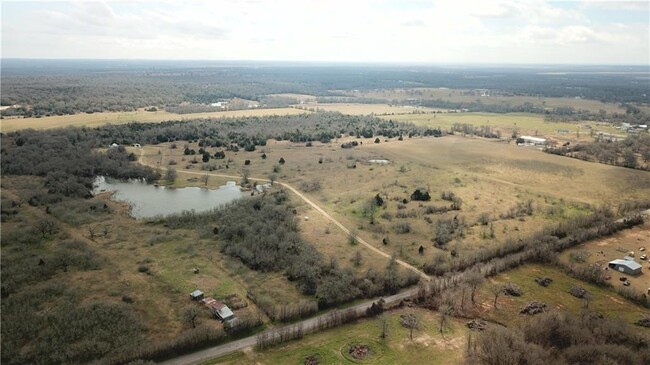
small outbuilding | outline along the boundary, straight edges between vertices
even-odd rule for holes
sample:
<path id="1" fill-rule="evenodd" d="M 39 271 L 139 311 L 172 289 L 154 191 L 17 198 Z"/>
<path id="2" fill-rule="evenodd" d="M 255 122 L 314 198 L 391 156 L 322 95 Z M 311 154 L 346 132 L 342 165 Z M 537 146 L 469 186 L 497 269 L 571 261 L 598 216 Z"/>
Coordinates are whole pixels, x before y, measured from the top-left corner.
<path id="1" fill-rule="evenodd" d="M 223 303 L 212 298 L 207 298 L 202 300 L 204 305 L 209 309 L 211 313 L 219 319 L 226 321 L 231 319 L 234 317 L 234 313 Z"/>
<path id="2" fill-rule="evenodd" d="M 199 290 L 196 290 L 191 293 L 190 294 L 190 298 L 195 301 L 198 301 L 203 299 L 204 298 L 204 294 L 203 292 Z"/>
<path id="3" fill-rule="evenodd" d="M 523 144 L 534 145 L 545 145 L 547 141 L 546 139 L 537 137 L 527 136 L 522 136 L 518 139 L 525 141 L 524 142 Z"/>
<path id="4" fill-rule="evenodd" d="M 616 259 L 608 263 L 609 268 L 630 275 L 636 275 L 641 274 L 642 266 L 638 263 L 634 261 L 625 260 L 621 259 Z"/>

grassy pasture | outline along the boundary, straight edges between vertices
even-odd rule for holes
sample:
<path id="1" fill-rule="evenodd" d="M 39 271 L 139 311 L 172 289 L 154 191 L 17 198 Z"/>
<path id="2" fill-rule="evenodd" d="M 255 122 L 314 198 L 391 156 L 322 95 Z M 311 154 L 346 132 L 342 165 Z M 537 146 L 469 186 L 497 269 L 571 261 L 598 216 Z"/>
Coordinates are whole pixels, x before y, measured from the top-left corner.
<path id="1" fill-rule="evenodd" d="M 592 112 L 597 112 L 602 109 L 609 113 L 616 112 L 626 112 L 620 105 L 613 103 L 604 103 L 597 100 L 568 98 L 524 96 L 480 96 L 480 94 L 474 94 L 472 90 L 451 89 L 439 88 L 413 88 L 411 89 L 387 89 L 360 91 L 342 91 L 343 93 L 359 97 L 378 98 L 393 100 L 403 100 L 411 98 L 424 99 L 440 99 L 451 102 L 475 102 L 479 99 L 482 104 L 495 104 L 499 105 L 508 104 L 515 106 L 530 103 L 536 106 L 548 108 L 568 107 L 572 107 L 579 110 L 588 110 Z"/>
<path id="2" fill-rule="evenodd" d="M 587 290 L 592 295 L 588 306 L 590 310 L 604 315 L 609 318 L 618 318 L 630 324 L 634 323 L 643 315 L 650 315 L 649 310 L 632 303 L 609 289 L 596 286 L 571 277 L 556 268 L 534 264 L 528 264 L 491 278 L 482 286 L 477 295 L 484 318 L 511 325 L 522 322 L 526 316 L 518 313 L 521 307 L 534 300 L 546 303 L 550 311 L 557 310 L 567 311 L 574 314 L 579 314 L 584 304 L 583 300 L 572 296 L 568 291 L 574 286 L 579 286 Z M 490 286 L 509 283 L 515 283 L 523 289 L 523 295 L 519 297 L 501 295 L 498 300 L 497 309 L 493 308 L 494 297 L 490 292 Z M 533 280 L 537 277 L 549 277 L 554 281 L 546 288 L 539 285 Z M 641 327 L 633 326 L 633 327 L 650 334 L 650 330 Z"/>
<path id="3" fill-rule="evenodd" d="M 372 139 L 362 139 L 364 145 L 351 149 L 342 149 L 339 144 L 346 139 L 327 144 L 314 142 L 311 148 L 302 143 L 269 141 L 267 145 L 252 152 L 226 152 L 226 159 L 209 161 L 218 169 L 213 172 L 239 176 L 247 169 L 251 177 L 267 178 L 271 174 L 295 187 L 348 227 L 356 229 L 359 236 L 389 254 L 395 252 L 407 261 L 419 266 L 430 262 L 435 254 L 442 251 L 432 245 L 438 219 L 464 218 L 467 225 L 465 236 L 449 243 L 447 248 L 468 253 L 479 248 L 499 245 L 507 238 L 525 237 L 547 224 L 569 217 L 588 213 L 592 207 L 608 204 L 615 206 L 622 201 L 641 198 L 650 194 L 650 180 L 645 172 L 598 164 L 546 154 L 537 150 L 487 140 L 447 136 L 443 138 L 416 138 L 399 141 L 395 139 L 375 144 Z M 347 263 L 359 247 L 350 245 L 346 237 L 300 203 L 296 201 L 299 217 L 308 216 L 309 222 L 300 221 L 308 241 L 315 243 L 320 251 L 335 256 Z M 161 162 L 164 167 L 173 159 L 179 172 L 190 165 L 192 171 L 199 171 L 201 163 L 188 164 L 192 157 L 182 155 L 182 142 L 177 142 L 178 149 L 170 149 L 168 144 L 144 148 L 146 158 L 153 163 Z M 462 210 L 438 214 L 424 214 L 427 206 L 448 207 L 451 203 L 441 199 L 441 192 L 451 191 L 463 200 Z M 531 200 L 534 214 L 510 218 L 501 218 L 510 208 Z M 374 212 L 375 223 L 371 224 L 367 202 L 379 193 L 387 204 Z M 429 189 L 433 199 L 429 202 L 410 201 L 411 192 L 420 187 Z M 490 226 L 477 223 L 481 215 L 487 215 L 493 226 L 494 237 L 489 237 Z M 370 159 L 389 159 L 389 165 L 370 164 Z M 407 223 L 411 231 L 398 233 L 398 229 Z M 211 155 L 219 149 L 207 148 Z M 421 245 L 425 250 L 421 256 L 418 251 Z M 376 266 L 386 265 L 383 258 Z M 279 166 L 281 156 L 287 161 Z M 195 142 L 189 147 L 199 150 Z M 180 178 L 176 184 L 187 184 Z M 381 243 L 385 237 L 390 244 Z"/>
<path id="4" fill-rule="evenodd" d="M 586 123 L 545 122 L 543 116 L 537 114 L 517 113 L 498 114 L 494 113 L 438 113 L 436 114 L 416 114 L 388 115 L 380 116 L 380 118 L 412 123 L 419 125 L 448 130 L 456 123 L 467 124 L 478 127 L 487 126 L 502 132 L 504 138 L 508 137 L 515 131 L 520 135 L 540 136 L 546 138 L 552 138 L 559 141 L 574 141 L 591 142 L 595 138 L 591 136 L 590 130 L 583 125 L 590 124 L 596 132 L 603 132 L 618 135 L 622 132 L 610 126 L 584 122 Z M 569 130 L 566 134 L 557 132 L 557 130 Z"/>
<path id="5" fill-rule="evenodd" d="M 302 340 L 289 343 L 262 351 L 246 350 L 201 363 L 204 365 L 213 364 L 303 364 L 307 356 L 317 355 L 321 364 L 429 364 L 457 364 L 462 362 L 467 330 L 462 320 L 451 319 L 442 336 L 439 331 L 438 316 L 435 312 L 414 308 L 393 310 L 385 313 L 388 323 L 388 336 L 385 340 L 379 337 L 381 330 L 381 319 L 377 318 L 365 319 L 353 324 L 346 325 L 305 336 Z M 420 319 L 420 329 L 413 332 L 413 341 L 409 339 L 408 330 L 399 324 L 399 315 L 413 313 Z M 347 352 L 351 343 L 368 344 L 372 352 L 365 360 L 353 360 Z"/>
<path id="6" fill-rule="evenodd" d="M 419 113 L 429 113 L 437 111 L 443 111 L 444 109 L 412 107 L 413 106 L 406 106 L 382 104 L 343 103 L 309 103 L 307 104 L 297 105 L 294 107 L 312 111 L 333 111 L 353 115 L 395 115 Z"/>
<path id="7" fill-rule="evenodd" d="M 21 129 L 33 128 L 34 129 L 46 129 L 73 126 L 79 126 L 94 127 L 109 124 L 124 124 L 132 122 L 161 122 L 171 120 L 183 120 L 207 118 L 221 118 L 251 116 L 282 115 L 300 114 L 306 111 L 292 108 L 278 108 L 276 109 L 254 109 L 231 111 L 214 112 L 183 114 L 176 114 L 165 111 L 148 112 L 142 109 L 132 112 L 106 112 L 89 114 L 85 113 L 70 115 L 56 116 L 37 118 L 8 118 L 0 121 L 0 129 L 4 132 L 9 132 Z"/>

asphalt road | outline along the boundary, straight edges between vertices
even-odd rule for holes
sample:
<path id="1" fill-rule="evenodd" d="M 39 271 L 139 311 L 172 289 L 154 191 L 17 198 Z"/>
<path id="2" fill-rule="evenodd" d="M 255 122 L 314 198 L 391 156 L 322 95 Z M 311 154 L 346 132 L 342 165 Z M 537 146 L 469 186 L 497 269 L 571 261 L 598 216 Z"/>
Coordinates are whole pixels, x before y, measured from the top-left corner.
<path id="1" fill-rule="evenodd" d="M 195 364 L 250 347 L 255 346 L 257 335 L 253 335 L 245 338 L 202 350 L 165 361 L 160 363 L 166 365 L 188 365 Z M 284 328 L 289 328 L 301 325 L 304 333 L 314 332 L 318 330 L 319 319 L 328 317 L 329 313 L 325 313 L 293 324 L 268 330 L 266 331 L 270 334 L 279 329 Z M 383 298 L 387 305 L 395 304 L 404 299 L 417 295 L 418 288 L 412 288 L 397 294 Z M 377 301 L 381 298 L 376 298 L 342 310 L 343 311 L 352 309 L 358 312 L 363 312 L 372 305 L 372 303 Z"/>

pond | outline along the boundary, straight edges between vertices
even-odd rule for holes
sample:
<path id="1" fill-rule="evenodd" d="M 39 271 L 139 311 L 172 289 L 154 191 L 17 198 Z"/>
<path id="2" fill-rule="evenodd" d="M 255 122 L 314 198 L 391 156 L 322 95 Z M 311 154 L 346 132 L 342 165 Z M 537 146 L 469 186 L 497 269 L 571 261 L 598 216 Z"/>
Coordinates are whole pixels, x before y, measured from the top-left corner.
<path id="1" fill-rule="evenodd" d="M 131 215 L 136 218 L 150 218 L 161 215 L 163 216 L 193 210 L 197 212 L 207 211 L 248 195 L 239 188 L 234 181 L 229 181 L 226 185 L 214 190 L 199 187 L 171 188 L 152 185 L 140 180 L 133 180 L 123 181 L 98 177 L 95 182 L 93 194 L 98 194 L 107 191 L 113 192 L 112 199 L 130 204 L 131 208 Z"/>

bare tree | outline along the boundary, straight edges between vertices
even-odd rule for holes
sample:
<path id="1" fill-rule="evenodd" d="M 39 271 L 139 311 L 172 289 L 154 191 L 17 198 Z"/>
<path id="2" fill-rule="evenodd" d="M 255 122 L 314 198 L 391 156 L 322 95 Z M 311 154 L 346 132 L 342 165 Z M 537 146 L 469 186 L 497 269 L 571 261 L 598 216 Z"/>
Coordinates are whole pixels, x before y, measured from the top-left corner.
<path id="1" fill-rule="evenodd" d="M 362 262 L 362 255 L 360 251 L 358 249 L 355 253 L 354 259 L 353 262 L 356 267 L 360 266 Z"/>
<path id="2" fill-rule="evenodd" d="M 240 173 L 242 177 L 242 185 L 248 184 L 249 183 L 250 171 L 251 170 L 244 168 L 246 169 L 242 169 L 241 173 Z"/>
<path id="3" fill-rule="evenodd" d="M 439 330 L 442 335 L 443 333 L 445 328 L 447 328 L 448 324 L 448 318 L 451 313 L 452 309 L 453 308 L 446 304 L 441 304 L 438 309 L 439 315 Z"/>
<path id="4" fill-rule="evenodd" d="M 408 314 L 400 316 L 400 321 L 401 325 L 409 330 L 409 339 L 413 341 L 413 331 L 419 328 L 419 318 L 413 313 L 408 313 Z"/>
<path id="5" fill-rule="evenodd" d="M 88 229 L 89 237 L 93 242 L 95 239 L 95 237 L 97 232 L 98 226 L 88 226 L 87 231 Z"/>
<path id="6" fill-rule="evenodd" d="M 475 297 L 476 291 L 479 285 L 483 283 L 486 279 L 477 271 L 472 271 L 470 272 L 469 272 L 466 278 L 466 282 L 467 282 L 471 289 L 471 300 L 474 305 L 475 302 Z"/>
<path id="7" fill-rule="evenodd" d="M 206 174 L 200 177 L 200 181 L 204 183 L 204 186 L 207 186 L 209 180 L 209 176 L 206 172 Z"/>
<path id="8" fill-rule="evenodd" d="M 277 175 L 274 173 L 270 173 L 272 174 L 269 174 L 268 178 L 271 184 L 272 186 L 273 184 L 277 179 Z"/>
<path id="9" fill-rule="evenodd" d="M 175 169 L 173 168 L 168 168 L 164 176 L 164 181 L 165 179 L 168 183 L 172 183 L 176 180 L 177 176 L 177 173 Z"/>
<path id="10" fill-rule="evenodd" d="M 192 328 L 196 328 L 199 322 L 199 314 L 200 314 L 198 310 L 195 306 L 190 306 L 185 308 L 183 315 L 184 320 L 186 324 Z"/>
<path id="11" fill-rule="evenodd" d="M 497 308 L 497 302 L 499 295 L 503 293 L 504 291 L 504 289 L 502 285 L 501 284 L 497 284 L 492 286 L 491 285 L 490 291 L 491 289 L 491 292 L 494 296 L 494 300 L 493 304 L 495 309 Z"/>
<path id="12" fill-rule="evenodd" d="M 384 315 L 383 314 L 380 318 L 380 323 L 381 329 L 380 338 L 385 339 L 388 337 L 388 333 L 389 329 L 388 320 L 386 316 Z"/>
<path id="13" fill-rule="evenodd" d="M 45 219 L 41 219 L 36 222 L 34 226 L 41 234 L 41 239 L 46 239 L 48 234 L 51 236 L 54 232 L 55 231 L 57 226 L 56 222 L 50 219 L 46 218 Z"/>

